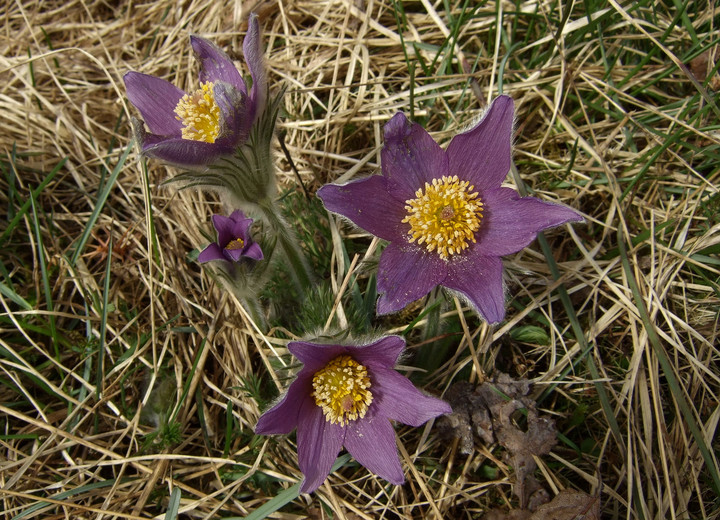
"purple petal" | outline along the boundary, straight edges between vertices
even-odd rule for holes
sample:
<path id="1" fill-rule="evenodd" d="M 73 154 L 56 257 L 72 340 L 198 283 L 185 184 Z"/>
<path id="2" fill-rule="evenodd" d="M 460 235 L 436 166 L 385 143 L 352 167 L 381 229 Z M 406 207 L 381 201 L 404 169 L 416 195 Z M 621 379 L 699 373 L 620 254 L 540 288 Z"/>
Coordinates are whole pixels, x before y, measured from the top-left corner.
<path id="1" fill-rule="evenodd" d="M 203 263 L 210 261 L 217 260 L 227 260 L 224 254 L 224 250 L 215 243 L 210 243 L 198 256 L 198 262 Z"/>
<path id="2" fill-rule="evenodd" d="M 229 249 L 225 248 L 224 252 L 227 258 L 233 262 L 239 262 L 244 255 L 244 250 L 242 249 Z"/>
<path id="3" fill-rule="evenodd" d="M 389 194 L 387 187 L 387 181 L 382 175 L 376 175 L 342 185 L 328 184 L 320 188 L 317 193 L 328 210 L 345 216 L 358 226 L 382 239 L 390 241 L 400 240 L 407 235 L 408 225 L 401 222 L 406 215 L 404 207 L 404 202 L 394 198 Z"/>
<path id="4" fill-rule="evenodd" d="M 299 421 L 298 414 L 303 405 L 304 401 L 309 401 L 312 406 L 317 407 L 310 395 L 312 389 L 311 384 L 311 375 L 305 374 L 300 374 L 296 380 L 292 383 L 280 401 L 270 409 L 263 413 L 258 422 L 255 429 L 255 434 L 287 434 L 297 427 Z"/>
<path id="5" fill-rule="evenodd" d="M 259 26 L 257 14 L 251 13 L 248 23 L 248 30 L 243 43 L 243 51 L 246 63 L 250 72 L 253 81 L 250 92 L 251 112 L 253 119 L 258 113 L 262 111 L 265 105 L 267 92 L 267 78 Z"/>
<path id="6" fill-rule="evenodd" d="M 217 232 L 217 242 L 219 246 L 224 248 L 231 241 L 235 239 L 234 232 L 235 221 L 230 217 L 218 214 L 214 214 L 211 218 L 214 226 Z"/>
<path id="7" fill-rule="evenodd" d="M 143 153 L 149 156 L 157 158 L 176 165 L 185 166 L 198 166 L 208 164 L 221 155 L 230 153 L 232 150 L 218 145 L 218 144 L 179 138 L 175 138 L 164 140 L 157 140 L 157 142 L 147 141 L 143 145 Z"/>
<path id="8" fill-rule="evenodd" d="M 456 135 L 448 146 L 447 153 L 449 160 L 449 170 L 451 175 L 456 175 L 461 179 L 469 181 L 479 190 L 498 188 L 510 169 L 513 116 L 513 100 L 508 96 L 501 96 L 495 99 L 479 123 L 472 129 L 464 133 Z"/>
<path id="9" fill-rule="evenodd" d="M 152 133 L 160 135 L 181 135 L 182 123 L 176 119 L 175 109 L 180 99 L 184 96 L 185 92 L 172 84 L 160 78 L 132 71 L 125 74 L 123 78 L 126 87 L 127 95 L 132 104 L 140 111 L 145 122 Z"/>
<path id="10" fill-rule="evenodd" d="M 287 347 L 290 352 L 304 364 L 303 370 L 313 374 L 333 359 L 341 354 L 348 353 L 348 349 L 342 346 L 336 345 L 331 345 L 317 344 L 306 342 L 290 342 Z"/>
<path id="11" fill-rule="evenodd" d="M 498 257 L 492 256 L 488 257 L 479 255 L 480 247 L 473 247 L 463 257 L 450 263 L 447 278 L 442 285 L 459 292 L 468 299 L 470 303 L 488 323 L 498 323 L 504 318 L 505 310 L 505 303 L 502 278 L 502 260 Z"/>
<path id="12" fill-rule="evenodd" d="M 381 315 L 397 311 L 426 294 L 445 279 L 447 275 L 447 264 L 436 253 L 429 253 L 413 245 L 391 243 L 386 247 L 381 256 L 378 268 L 377 281 L 378 291 L 382 293 L 377 304 L 377 312 Z"/>
<path id="13" fill-rule="evenodd" d="M 252 122 L 248 107 L 247 97 L 235 87 L 228 83 L 220 82 L 216 82 L 213 88 L 213 95 L 216 103 L 220 111 L 220 117 L 222 126 L 220 135 L 215 142 L 222 145 L 233 147 L 247 139 Z"/>
<path id="14" fill-rule="evenodd" d="M 354 421 L 348 425 L 344 444 L 349 453 L 361 464 L 372 472 L 393 484 L 399 485 L 404 482 L 404 475 L 398 454 L 393 427 L 388 418 L 375 414 L 374 416 Z"/>
<path id="15" fill-rule="evenodd" d="M 405 341 L 402 337 L 390 335 L 382 338 L 374 343 L 356 348 L 352 350 L 352 357 L 358 362 L 369 368 L 392 368 L 396 363 L 405 346 Z"/>
<path id="16" fill-rule="evenodd" d="M 372 385 L 370 389 L 373 395 L 373 404 L 377 406 L 378 414 L 408 425 L 419 427 L 430 419 L 453 412 L 449 404 L 437 398 L 426 395 L 419 390 L 404 376 L 392 369 L 376 369 L 372 371 L 371 377 Z"/>
<path id="17" fill-rule="evenodd" d="M 263 253 L 260 247 L 257 243 L 253 243 L 246 248 L 243 254 L 245 256 L 253 259 L 258 261 L 263 259 L 264 257 Z"/>
<path id="18" fill-rule="evenodd" d="M 203 38 L 193 35 L 191 38 L 191 44 L 201 65 L 200 78 L 201 83 L 219 81 L 228 83 L 232 85 L 245 95 L 247 95 L 247 88 L 240 74 L 230 58 L 219 48 L 214 44 Z"/>
<path id="19" fill-rule="evenodd" d="M 508 188 L 500 188 L 482 193 L 482 199 L 485 206 L 480 229 L 477 235 L 478 244 L 474 247 L 481 248 L 485 255 L 500 256 L 514 253 L 521 250 L 533 241 L 539 231 L 573 221 L 584 221 L 583 217 L 574 210 L 568 207 L 530 197 L 520 197 L 515 190 Z"/>
<path id="20" fill-rule="evenodd" d="M 233 222 L 232 228 L 232 232 L 233 238 L 241 238 L 245 241 L 248 241 L 248 231 L 254 220 L 250 218 L 238 218 L 234 212 L 230 217 Z"/>
<path id="21" fill-rule="evenodd" d="M 447 155 L 426 131 L 423 127 L 418 124 L 409 122 L 403 113 L 397 113 L 385 124 L 384 133 L 385 143 L 381 153 L 382 171 L 388 183 L 388 192 L 402 202 L 415 198 L 415 192 L 433 179 L 449 174 L 449 164 Z"/>
<path id="22" fill-rule="evenodd" d="M 298 459 L 300 470 L 305 474 L 305 479 L 301 487 L 300 491 L 304 493 L 310 493 L 319 487 L 329 475 L 332 465 L 341 449 L 345 438 L 345 428 L 327 421 L 321 409 L 316 405 L 312 399 L 305 399 L 299 410 L 297 432 Z"/>
<path id="23" fill-rule="evenodd" d="M 239 209 L 235 209 L 231 214 L 229 218 L 236 222 L 242 220 L 248 219 L 248 218 L 243 211 Z"/>

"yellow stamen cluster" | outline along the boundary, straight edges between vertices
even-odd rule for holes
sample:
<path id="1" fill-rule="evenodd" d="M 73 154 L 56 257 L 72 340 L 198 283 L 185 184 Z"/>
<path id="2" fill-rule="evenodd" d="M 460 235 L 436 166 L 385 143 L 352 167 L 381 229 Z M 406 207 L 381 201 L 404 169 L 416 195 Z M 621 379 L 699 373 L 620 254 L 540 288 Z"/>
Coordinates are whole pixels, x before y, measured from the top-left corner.
<path id="1" fill-rule="evenodd" d="M 416 198 L 405 201 L 408 214 L 401 222 L 410 224 L 410 241 L 425 245 L 428 252 L 436 251 L 444 261 L 452 255 L 460 252 L 467 248 L 470 242 L 476 242 L 475 233 L 479 228 L 482 218 L 483 205 L 474 189 L 467 181 L 460 181 L 457 176 L 444 176 L 432 180 L 432 184 L 426 182 L 424 187 L 415 191 Z"/>
<path id="2" fill-rule="evenodd" d="M 226 251 L 227 250 L 238 250 L 243 249 L 244 245 L 244 240 L 241 238 L 236 238 L 232 240 L 225 246 Z"/>
<path id="3" fill-rule="evenodd" d="M 312 380 L 313 390 L 312 395 L 316 403 L 322 410 L 328 422 L 344 425 L 351 421 L 364 417 L 373 399 L 372 393 L 368 390 L 371 386 L 366 367 L 358 363 L 348 355 L 342 355 L 333 359 L 323 368 L 315 373 Z"/>
<path id="4" fill-rule="evenodd" d="M 190 94 L 185 94 L 178 103 L 175 109 L 176 119 L 183 123 L 182 138 L 184 139 L 214 143 L 220 132 L 220 110 L 214 98 L 212 82 L 201 83 L 201 88 Z"/>

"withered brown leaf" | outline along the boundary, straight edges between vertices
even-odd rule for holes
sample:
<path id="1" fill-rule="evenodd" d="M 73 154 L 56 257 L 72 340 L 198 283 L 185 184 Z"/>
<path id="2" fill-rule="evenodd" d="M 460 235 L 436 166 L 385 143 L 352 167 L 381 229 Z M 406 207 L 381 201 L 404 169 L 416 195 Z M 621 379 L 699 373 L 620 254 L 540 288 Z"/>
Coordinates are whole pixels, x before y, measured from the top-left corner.
<path id="1" fill-rule="evenodd" d="M 461 453 L 470 454 L 474 448 L 475 436 L 487 444 L 498 443 L 506 449 L 509 461 L 515 471 L 516 481 L 513 490 L 519 501 L 522 509 L 527 507 L 530 495 L 539 487 L 531 476 L 537 467 L 533 457 L 547 454 L 556 443 L 556 431 L 554 422 L 550 417 L 538 415 L 534 401 L 529 397 L 530 383 L 525 379 L 515 380 L 505 373 L 498 373 L 494 379 L 475 387 L 466 382 L 454 384 L 446 393 L 446 397 L 453 409 L 453 413 L 440 419 L 438 426 L 447 438 L 458 439 Z"/>

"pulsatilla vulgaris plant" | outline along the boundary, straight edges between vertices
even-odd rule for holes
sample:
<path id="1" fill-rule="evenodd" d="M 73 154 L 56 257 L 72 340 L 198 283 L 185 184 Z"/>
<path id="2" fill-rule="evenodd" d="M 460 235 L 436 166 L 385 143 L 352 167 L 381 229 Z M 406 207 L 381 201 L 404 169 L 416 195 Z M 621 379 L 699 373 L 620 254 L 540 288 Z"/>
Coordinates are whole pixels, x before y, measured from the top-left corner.
<path id="1" fill-rule="evenodd" d="M 385 144 L 381 153 L 382 174 L 341 185 L 329 184 L 317 191 L 327 209 L 346 217 L 360 227 L 389 242 L 382 254 L 378 265 L 377 288 L 381 295 L 376 306 L 379 314 L 393 313 L 427 294 L 438 285 L 460 293 L 488 323 L 500 322 L 504 316 L 504 294 L 501 256 L 514 253 L 526 247 L 542 229 L 584 219 L 579 213 L 565 206 L 519 195 L 515 190 L 500 186 L 511 167 L 511 144 L 514 107 L 511 97 L 501 96 L 494 101 L 480 121 L 471 129 L 454 137 L 446 150 L 442 149 L 420 125 L 409 122 L 401 112 L 393 116 L 384 129 Z"/>
<path id="2" fill-rule="evenodd" d="M 212 217 L 213 224 L 217 233 L 217 241 L 210 244 L 197 256 L 200 263 L 213 262 L 217 269 L 217 274 L 223 279 L 226 287 L 232 290 L 252 316 L 256 324 L 260 326 L 265 326 L 265 318 L 257 296 L 265 282 L 265 274 L 267 270 L 267 263 L 258 264 L 265 257 L 259 244 L 254 241 L 251 231 L 253 219 L 247 218 L 241 210 L 236 210 L 228 217 L 217 214 Z"/>
<path id="3" fill-rule="evenodd" d="M 343 446 L 361 464 L 372 472 L 394 484 L 403 484 L 404 474 L 398 456 L 392 420 L 418 427 L 434 417 L 453 412 L 450 406 L 442 400 L 424 394 L 393 368 L 406 343 L 399 336 L 387 336 L 369 344 L 334 345 L 291 341 L 288 346 L 289 351 L 303 363 L 303 367 L 279 403 L 264 413 L 259 420 L 256 429 L 257 434 L 287 434 L 296 428 L 299 466 L 305 477 L 301 488 L 302 492 L 312 492 L 320 486 L 329 474 L 333 463 Z"/>
<path id="4" fill-rule="evenodd" d="M 230 58 L 210 41 L 191 35 L 191 45 L 200 63 L 199 89 L 187 93 L 163 79 L 136 72 L 129 72 L 124 76 L 128 97 L 141 113 L 145 122 L 134 120 L 135 135 L 144 155 L 166 161 L 185 170 L 170 180 L 183 186 L 209 189 L 218 193 L 229 206 L 260 214 L 267 225 L 263 227 L 268 236 L 266 243 L 280 246 L 294 280 L 303 289 L 311 286 L 312 278 L 292 228 L 287 225 L 275 200 L 277 192 L 275 171 L 272 156 L 272 141 L 282 93 L 268 102 L 268 85 L 257 15 L 249 17 L 248 31 L 243 43 L 244 58 L 252 79 L 252 86 L 248 88 L 242 76 Z M 275 259 L 283 256 L 267 254 Z M 204 251 L 203 258 L 210 253 Z"/>

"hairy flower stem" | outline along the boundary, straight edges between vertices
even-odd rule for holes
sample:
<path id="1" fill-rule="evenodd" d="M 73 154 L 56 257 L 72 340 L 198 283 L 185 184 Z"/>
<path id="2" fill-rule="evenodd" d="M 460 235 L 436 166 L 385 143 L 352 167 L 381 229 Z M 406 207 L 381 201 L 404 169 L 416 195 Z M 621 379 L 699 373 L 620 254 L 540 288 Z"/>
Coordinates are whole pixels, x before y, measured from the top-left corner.
<path id="1" fill-rule="evenodd" d="M 258 299 L 255 295 L 245 294 L 240 300 L 243 306 L 248 312 L 250 316 L 259 329 L 265 334 L 268 330 L 268 325 L 260 303 Z"/>
<path id="2" fill-rule="evenodd" d="M 297 237 L 293 230 L 284 220 L 281 216 L 280 210 L 270 199 L 264 199 L 258 202 L 258 206 L 270 228 L 279 245 L 284 253 L 293 278 L 297 285 L 302 295 L 313 286 L 314 277 L 309 269 L 308 263 L 302 250 L 298 242 Z"/>

